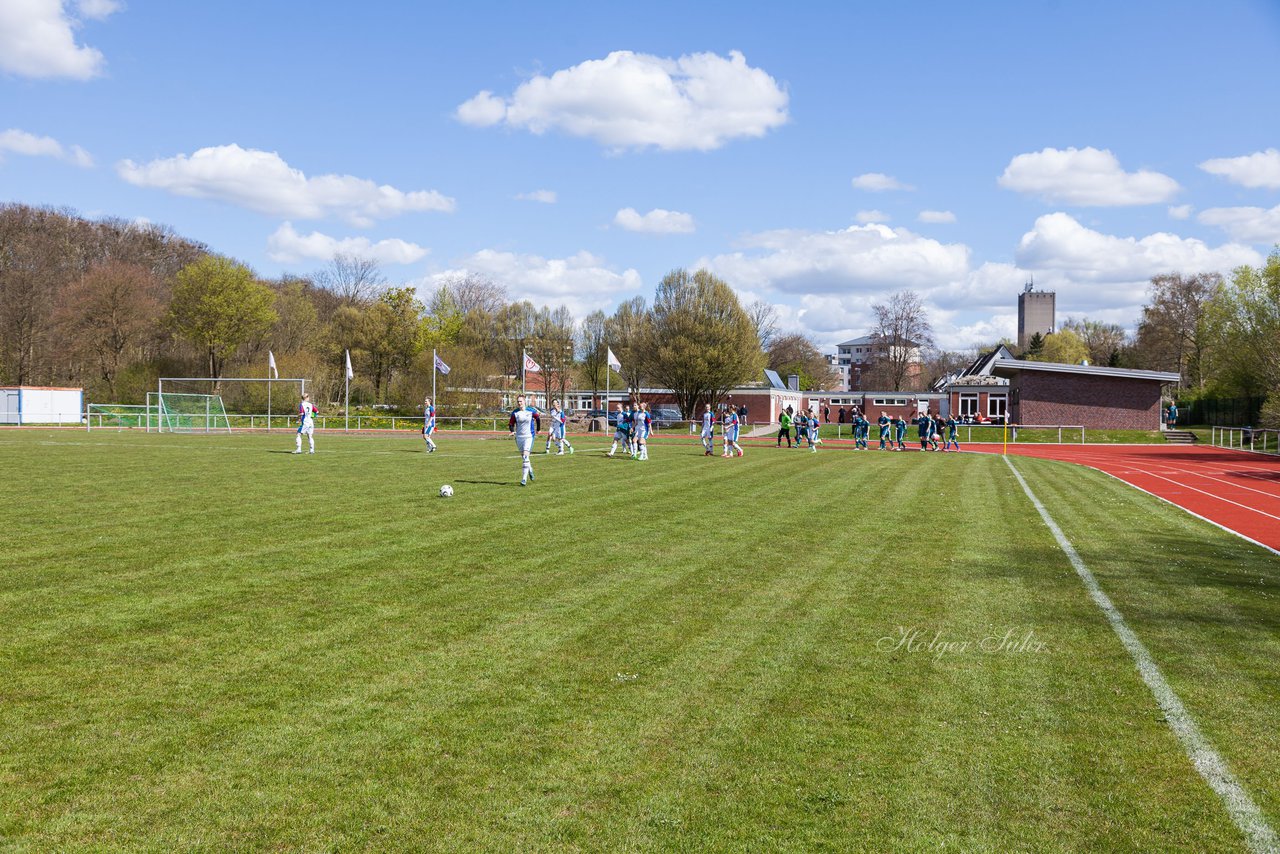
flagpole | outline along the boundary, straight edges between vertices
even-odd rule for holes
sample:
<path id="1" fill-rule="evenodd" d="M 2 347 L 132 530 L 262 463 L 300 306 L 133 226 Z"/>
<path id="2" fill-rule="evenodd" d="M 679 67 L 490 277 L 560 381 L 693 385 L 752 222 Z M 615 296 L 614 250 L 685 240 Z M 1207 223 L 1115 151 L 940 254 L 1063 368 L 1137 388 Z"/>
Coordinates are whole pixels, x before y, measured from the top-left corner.
<path id="1" fill-rule="evenodd" d="M 271 372 L 269 367 L 268 369 L 267 385 L 268 391 L 268 410 L 267 431 L 269 432 L 271 428 L 271 414 L 272 410 L 271 399 Z"/>
<path id="2" fill-rule="evenodd" d="M 437 371 L 436 367 L 437 363 L 437 352 L 435 348 L 433 348 L 432 379 L 432 404 L 435 405 L 436 401 L 436 375 Z"/>
<path id="3" fill-rule="evenodd" d="M 522 349 L 521 376 L 522 374 L 522 396 L 527 396 L 527 382 L 526 378 L 527 358 L 527 351 Z"/>
<path id="4" fill-rule="evenodd" d="M 345 359 L 343 368 L 344 378 L 344 431 L 349 431 L 349 393 L 350 371 L 348 367 L 349 363 L 349 351 L 344 351 Z"/>

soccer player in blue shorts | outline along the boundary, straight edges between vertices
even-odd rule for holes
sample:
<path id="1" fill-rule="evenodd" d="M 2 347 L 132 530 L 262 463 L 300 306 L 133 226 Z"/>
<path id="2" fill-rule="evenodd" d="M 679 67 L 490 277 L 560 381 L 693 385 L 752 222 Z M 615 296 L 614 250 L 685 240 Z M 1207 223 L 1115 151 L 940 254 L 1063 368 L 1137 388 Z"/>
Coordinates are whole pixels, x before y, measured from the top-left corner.
<path id="1" fill-rule="evenodd" d="M 811 451 L 816 453 L 817 445 L 823 444 L 819 435 L 820 423 L 816 413 L 810 413 L 809 420 L 809 435 Z"/>
<path id="2" fill-rule="evenodd" d="M 436 429 L 436 414 L 430 398 L 424 399 L 424 422 L 422 434 L 427 446 L 427 452 L 432 453 L 437 449 L 432 437 Z"/>
<path id="3" fill-rule="evenodd" d="M 613 442 L 610 450 L 605 456 L 613 457 L 620 443 L 625 447 L 629 446 L 630 416 L 628 409 L 623 403 L 618 403 Z"/>
<path id="4" fill-rule="evenodd" d="M 950 415 L 945 422 L 948 429 L 947 440 L 944 450 L 950 450 L 954 445 L 954 450 L 959 451 L 960 447 L 958 443 L 958 429 L 959 421 L 954 415 Z"/>
<path id="5" fill-rule="evenodd" d="M 702 428 L 701 439 L 704 449 L 704 456 L 713 456 L 714 415 L 710 404 L 706 404 L 702 419 Z"/>
<path id="6" fill-rule="evenodd" d="M 535 438 L 540 425 L 538 413 L 534 407 L 526 406 L 524 394 L 517 396 L 516 405 L 509 416 L 509 430 L 515 440 L 517 449 L 522 457 L 522 474 L 520 484 L 523 486 L 534 480 L 530 456 Z"/>
<path id="7" fill-rule="evenodd" d="M 890 427 L 891 421 L 884 411 L 878 419 L 879 433 L 879 449 L 883 451 L 891 448 L 892 444 L 890 440 Z"/>

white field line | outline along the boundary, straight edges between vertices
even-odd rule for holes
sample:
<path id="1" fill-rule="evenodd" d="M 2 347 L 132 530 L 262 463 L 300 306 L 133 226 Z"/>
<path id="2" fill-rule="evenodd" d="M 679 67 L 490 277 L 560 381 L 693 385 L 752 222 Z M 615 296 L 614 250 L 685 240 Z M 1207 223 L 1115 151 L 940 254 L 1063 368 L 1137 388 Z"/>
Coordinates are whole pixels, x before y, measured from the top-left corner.
<path id="1" fill-rule="evenodd" d="M 1244 835 L 1252 852 L 1280 852 L 1280 840 L 1253 799 L 1235 777 L 1167 681 L 1148 650 L 1127 624 L 1122 615 L 1098 584 L 1097 580 L 1009 458 L 1005 457 L 1006 463 L 1075 569 L 1093 600 L 1103 612 L 1114 631 L 1134 661 L 1141 676 L 1153 695 L 1196 770 L 1223 802 L 1232 820 Z"/>
<path id="2" fill-rule="evenodd" d="M 1275 520 L 1280 521 L 1280 517 L 1263 511 L 1251 506 L 1237 502 L 1173 479 L 1156 474 L 1147 470 L 1142 470 L 1143 474 L 1166 481 L 1175 485 L 1207 496 L 1221 502 L 1226 503 Z"/>

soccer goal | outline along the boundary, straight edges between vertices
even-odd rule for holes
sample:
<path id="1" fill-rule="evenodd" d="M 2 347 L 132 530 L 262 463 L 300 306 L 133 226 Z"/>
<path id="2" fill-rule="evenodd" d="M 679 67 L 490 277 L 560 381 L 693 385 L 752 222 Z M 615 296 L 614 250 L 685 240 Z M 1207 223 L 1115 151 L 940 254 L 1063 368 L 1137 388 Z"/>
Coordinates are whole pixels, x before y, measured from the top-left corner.
<path id="1" fill-rule="evenodd" d="M 288 427 L 297 412 L 302 395 L 306 392 L 306 380 L 302 378 L 200 377 L 161 377 L 158 382 L 157 391 L 148 395 L 148 404 L 152 406 L 161 432 L 177 432 L 171 425 L 174 421 L 180 424 L 185 420 L 180 415 L 193 406 L 199 416 L 199 398 L 217 398 L 216 407 L 211 401 L 210 420 L 207 426 L 194 417 L 195 432 L 254 430 Z M 167 400 L 169 409 L 175 409 L 180 416 L 167 421 L 159 409 Z M 194 431 L 179 427 L 177 431 L 190 432 Z M 192 400 L 183 400 L 181 396 L 190 396 Z"/>
<path id="2" fill-rule="evenodd" d="M 148 425 L 154 423 L 158 432 L 191 433 L 232 432 L 221 395 L 190 393 L 154 392 L 148 394 L 148 410 L 154 416 L 148 419 Z"/>

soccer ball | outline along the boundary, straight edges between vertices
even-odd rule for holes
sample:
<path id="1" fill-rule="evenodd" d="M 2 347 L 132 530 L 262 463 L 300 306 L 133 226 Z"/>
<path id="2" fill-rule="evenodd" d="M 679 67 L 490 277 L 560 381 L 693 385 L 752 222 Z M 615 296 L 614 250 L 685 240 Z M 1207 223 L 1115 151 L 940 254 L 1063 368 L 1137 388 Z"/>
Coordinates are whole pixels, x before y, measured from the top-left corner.
<path id="1" fill-rule="evenodd" d="M 453 496 L 454 492 L 452 486 L 446 484 L 441 486 L 439 492 L 439 496 L 443 498 L 448 498 Z"/>

